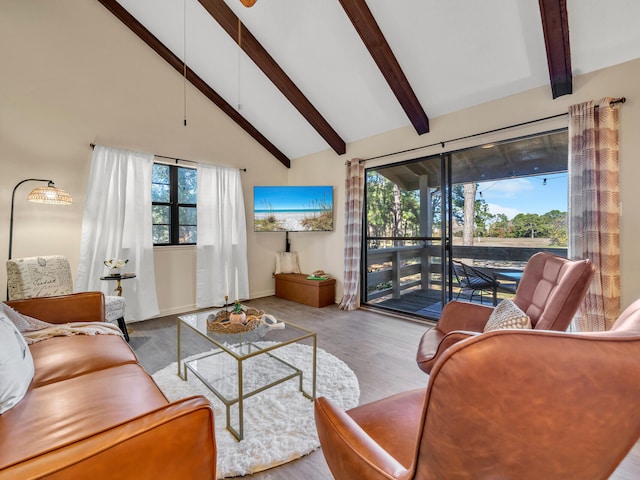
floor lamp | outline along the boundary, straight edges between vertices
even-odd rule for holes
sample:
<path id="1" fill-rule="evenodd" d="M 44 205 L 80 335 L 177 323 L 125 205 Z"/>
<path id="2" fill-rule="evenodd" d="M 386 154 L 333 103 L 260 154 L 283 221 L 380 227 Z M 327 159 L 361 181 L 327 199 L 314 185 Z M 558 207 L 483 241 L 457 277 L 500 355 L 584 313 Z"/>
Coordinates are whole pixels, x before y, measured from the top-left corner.
<path id="1" fill-rule="evenodd" d="M 14 206 L 15 194 L 18 187 L 24 183 L 29 181 L 44 182 L 48 183 L 46 187 L 37 187 L 29 194 L 27 198 L 29 202 L 39 203 L 61 205 L 65 205 L 72 204 L 72 197 L 65 191 L 55 187 L 53 180 L 41 179 L 35 179 L 31 178 L 20 181 L 14 188 L 12 193 L 10 218 L 9 241 L 9 250 L 8 259 L 12 259 L 12 244 L 14 213 Z"/>

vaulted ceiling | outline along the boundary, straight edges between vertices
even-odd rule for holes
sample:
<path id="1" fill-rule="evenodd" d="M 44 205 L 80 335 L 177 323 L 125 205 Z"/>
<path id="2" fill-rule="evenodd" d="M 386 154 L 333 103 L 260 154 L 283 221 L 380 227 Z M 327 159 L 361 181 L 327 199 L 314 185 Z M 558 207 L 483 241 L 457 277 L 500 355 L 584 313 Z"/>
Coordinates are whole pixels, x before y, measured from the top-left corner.
<path id="1" fill-rule="evenodd" d="M 259 0 L 249 9 L 238 0 L 97 0 L 205 96 L 187 95 L 185 102 L 212 101 L 285 166 L 290 166 L 290 160 L 330 148 L 338 155 L 345 153 L 347 143 L 412 124 L 416 135 L 428 135 L 430 118 L 548 84 L 551 98 L 572 93 L 572 77 L 640 57 L 640 3 L 636 0 L 446 0 Z"/>

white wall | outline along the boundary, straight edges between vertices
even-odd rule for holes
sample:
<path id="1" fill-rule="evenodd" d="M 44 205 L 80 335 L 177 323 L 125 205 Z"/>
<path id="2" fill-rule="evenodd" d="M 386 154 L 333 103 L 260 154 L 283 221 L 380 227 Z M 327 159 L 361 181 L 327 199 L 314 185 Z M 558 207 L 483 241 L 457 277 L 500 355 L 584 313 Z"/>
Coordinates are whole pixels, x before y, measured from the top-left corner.
<path id="1" fill-rule="evenodd" d="M 369 158 L 453 139 L 566 112 L 569 105 L 605 97 L 627 97 L 627 102 L 620 107 L 620 193 L 623 206 L 621 220 L 621 286 L 623 307 L 640 297 L 640 250 L 634 246 L 640 236 L 640 209 L 636 208 L 638 183 L 640 179 L 640 136 L 635 133 L 640 130 L 640 85 L 637 81 L 640 76 L 640 59 L 586 75 L 575 77 L 573 94 L 553 100 L 548 86 L 491 102 L 431 120 L 429 133 L 418 137 L 412 128 L 408 127 L 349 144 L 346 155 L 339 157 L 327 152 L 298 159 L 293 163 L 290 179 L 292 183 L 332 178 L 338 192 L 336 233 L 306 242 L 297 242 L 302 263 L 312 259 L 341 280 L 343 272 L 342 256 L 343 240 L 344 163 L 346 158 Z M 567 126 L 568 118 L 564 116 L 536 124 L 462 141 L 447 143 L 443 149 L 440 145 L 365 163 L 367 167 L 409 159 L 544 131 Z M 338 298 L 342 292 L 342 282 L 338 281 Z"/>
<path id="2" fill-rule="evenodd" d="M 627 96 L 628 102 L 621 107 L 621 193 L 624 206 L 622 220 L 622 293 L 624 306 L 640 296 L 640 251 L 633 246 L 640 233 L 640 214 L 635 210 L 634 195 L 640 175 L 640 164 L 635 157 L 640 150 L 640 138 L 634 133 L 640 128 L 640 60 L 574 79 L 574 94 L 553 100 L 548 86 L 431 120 L 431 132 L 419 137 L 410 126 L 347 145 L 347 154 L 339 157 L 331 150 L 294 160 L 289 171 L 192 87 L 188 89 L 188 127 L 183 127 L 182 78 L 96 1 L 79 0 L 47 1 L 25 0 L 3 0 L 0 4 L 0 61 L 4 71 L 0 78 L 0 192 L 0 251 L 7 251 L 11 191 L 16 183 L 25 178 L 51 178 L 75 197 L 72 207 L 55 207 L 27 203 L 26 195 L 35 184 L 23 185 L 17 193 L 13 257 L 53 254 L 66 254 L 75 270 L 78 259 L 83 204 L 91 154 L 89 142 L 247 169 L 242 175 L 246 203 L 251 297 L 273 294 L 274 253 L 284 249 L 284 234 L 254 233 L 252 222 L 253 185 L 293 184 L 334 186 L 335 225 L 332 233 L 291 233 L 292 249 L 299 252 L 303 271 L 323 269 L 337 277 L 337 299 L 342 295 L 344 208 L 344 161 L 349 158 L 368 158 L 564 112 L 570 104 L 608 96 Z M 192 309 L 195 302 L 195 247 L 165 247 L 155 249 L 156 277 L 161 313 L 172 313 Z M 517 129 L 492 137 L 448 144 L 447 150 L 549 129 L 567 122 L 562 119 L 532 127 Z M 366 164 L 370 166 L 413 157 L 404 155 Z M 421 156 L 442 151 L 440 146 L 418 151 Z M 0 285 L 6 285 L 5 270 L 0 268 Z"/>
<path id="3" fill-rule="evenodd" d="M 0 5 L 0 63 L 3 67 L 0 81 L 0 205 L 0 251 L 7 252 L 11 190 L 21 180 L 27 178 L 51 178 L 74 197 L 74 204 L 65 208 L 27 203 L 26 196 L 36 183 L 22 185 L 16 194 L 13 258 L 57 253 L 67 255 L 75 272 L 79 256 L 82 212 L 91 156 L 90 143 L 99 144 L 189 159 L 199 162 L 247 168 L 242 177 L 246 205 L 251 213 L 253 184 L 287 184 L 289 171 L 199 92 L 189 86 L 187 94 L 188 127 L 183 127 L 183 81 L 180 75 L 124 26 L 98 2 L 81 0 L 48 1 L 22 0 L 3 0 Z M 161 312 L 168 313 L 193 308 L 195 301 L 195 248 L 156 248 L 156 278 Z M 274 289 L 272 276 L 274 252 L 283 248 L 285 235 L 256 236 L 248 216 L 248 240 L 251 269 L 250 292 L 255 296 L 272 294 Z M 0 285 L 6 285 L 6 270 L 0 267 Z"/>

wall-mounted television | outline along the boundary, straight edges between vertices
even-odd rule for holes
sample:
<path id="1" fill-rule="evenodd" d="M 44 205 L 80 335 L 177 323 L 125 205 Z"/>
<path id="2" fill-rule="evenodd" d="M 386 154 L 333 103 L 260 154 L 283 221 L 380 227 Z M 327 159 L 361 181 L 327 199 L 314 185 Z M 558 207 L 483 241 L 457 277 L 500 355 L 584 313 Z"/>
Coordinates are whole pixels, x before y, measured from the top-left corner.
<path id="1" fill-rule="evenodd" d="M 308 232 L 333 231 L 333 186 L 254 186 L 254 232 Z"/>

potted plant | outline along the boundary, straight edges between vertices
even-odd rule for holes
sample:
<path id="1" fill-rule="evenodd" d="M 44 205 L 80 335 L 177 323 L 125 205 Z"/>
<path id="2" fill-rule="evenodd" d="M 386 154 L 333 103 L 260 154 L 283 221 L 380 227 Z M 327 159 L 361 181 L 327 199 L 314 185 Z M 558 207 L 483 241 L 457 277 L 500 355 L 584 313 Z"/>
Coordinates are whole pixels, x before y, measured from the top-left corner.
<path id="1" fill-rule="evenodd" d="M 242 311 L 241 305 L 237 300 L 234 305 L 234 308 L 230 315 L 230 323 L 237 323 L 244 324 L 246 320 L 246 315 L 244 311 Z"/>

